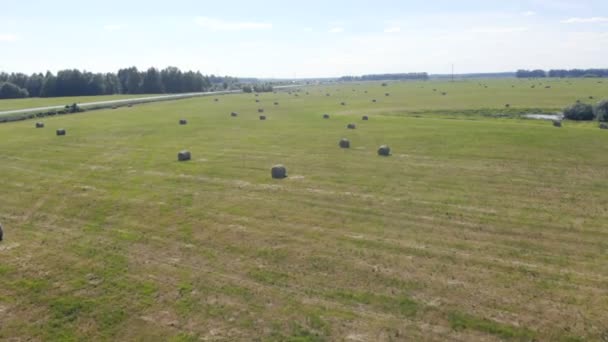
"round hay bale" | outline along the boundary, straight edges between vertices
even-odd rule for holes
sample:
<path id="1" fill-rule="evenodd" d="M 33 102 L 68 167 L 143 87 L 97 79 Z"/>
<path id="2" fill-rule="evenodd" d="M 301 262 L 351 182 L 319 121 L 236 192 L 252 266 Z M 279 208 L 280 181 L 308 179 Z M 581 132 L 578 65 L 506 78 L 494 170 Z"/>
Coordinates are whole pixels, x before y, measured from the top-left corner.
<path id="1" fill-rule="evenodd" d="M 276 106 L 279 105 L 279 102 L 274 102 L 275 107 Z"/>
<path id="2" fill-rule="evenodd" d="M 589 96 L 589 99 L 594 99 L 594 96 Z"/>
<path id="3" fill-rule="evenodd" d="M 236 112 L 231 112 L 231 117 L 237 117 L 238 115 L 238 113 Z"/>
<path id="4" fill-rule="evenodd" d="M 329 114 L 324 114 L 323 117 L 323 119 L 329 119 L 330 118 Z"/>
<path id="5" fill-rule="evenodd" d="M 341 102 L 341 105 L 344 106 L 347 104 L 345 102 Z"/>
<path id="6" fill-rule="evenodd" d="M 339 142 L 339 147 L 345 149 L 351 148 L 350 147 L 350 143 L 348 139 L 344 138 L 342 138 Z"/>
<path id="7" fill-rule="evenodd" d="M 364 121 L 368 121 L 369 119 L 367 115 L 363 115 L 365 116 L 362 116 L 362 120 Z"/>
<path id="8" fill-rule="evenodd" d="M 545 86 L 545 89 L 549 89 L 552 87 L 550 86 Z"/>
<path id="9" fill-rule="evenodd" d="M 262 115 L 260 117 L 259 115 L 259 120 L 266 120 L 266 116 Z"/>
<path id="10" fill-rule="evenodd" d="M 328 93 L 326 93 L 326 96 L 329 97 L 331 95 Z"/>
<path id="11" fill-rule="evenodd" d="M 602 129 L 608 129 L 608 123 L 605 123 L 603 122 L 599 124 L 599 128 Z"/>
<path id="12" fill-rule="evenodd" d="M 45 126 L 46 125 L 42 122 L 37 122 L 35 125 L 36 128 L 44 128 Z"/>
<path id="13" fill-rule="evenodd" d="M 258 99 L 256 99 L 255 102 L 258 103 L 261 101 Z"/>
<path id="14" fill-rule="evenodd" d="M 214 102 L 218 102 L 220 100 L 218 98 L 214 98 Z"/>
<path id="15" fill-rule="evenodd" d="M 187 125 L 187 120 L 185 119 L 180 119 L 179 121 L 179 125 Z"/>
<path id="16" fill-rule="evenodd" d="M 553 126 L 556 127 L 562 127 L 562 122 L 559 120 L 553 120 Z"/>
<path id="17" fill-rule="evenodd" d="M 445 96 L 447 95 L 447 92 L 442 92 L 442 95 Z"/>
<path id="18" fill-rule="evenodd" d="M 381 156 L 389 156 L 391 155 L 391 151 L 390 147 L 386 145 L 383 145 L 379 147 L 378 151 L 378 155 Z"/>
<path id="19" fill-rule="evenodd" d="M 56 130 L 56 135 L 59 136 L 65 136 L 66 134 L 66 130 L 64 129 L 60 129 Z"/>
<path id="20" fill-rule="evenodd" d="M 372 102 L 375 103 L 378 101 L 375 99 L 373 99 Z"/>
<path id="21" fill-rule="evenodd" d="M 259 108 L 258 111 L 258 113 L 263 113 L 264 111 L 264 109 L 263 108 Z"/>
<path id="22" fill-rule="evenodd" d="M 511 105 L 509 104 L 505 104 L 506 109 L 507 108 L 510 108 Z"/>
<path id="23" fill-rule="evenodd" d="M 369 92 L 366 90 L 363 92 L 367 94 Z"/>
<path id="24" fill-rule="evenodd" d="M 390 93 L 385 93 L 386 98 L 387 97 L 390 96 Z"/>
<path id="25" fill-rule="evenodd" d="M 284 165 L 279 164 L 274 166 L 271 169 L 271 175 L 273 179 L 283 179 L 287 177 L 287 171 Z"/>
<path id="26" fill-rule="evenodd" d="M 356 129 L 356 125 L 354 123 L 350 123 L 347 125 L 347 129 Z"/>
<path id="27" fill-rule="evenodd" d="M 438 89 L 433 89 L 434 92 L 438 91 L 436 90 Z"/>
<path id="28" fill-rule="evenodd" d="M 186 161 L 191 160 L 191 154 L 190 152 L 186 150 L 183 150 L 178 153 L 178 161 Z"/>

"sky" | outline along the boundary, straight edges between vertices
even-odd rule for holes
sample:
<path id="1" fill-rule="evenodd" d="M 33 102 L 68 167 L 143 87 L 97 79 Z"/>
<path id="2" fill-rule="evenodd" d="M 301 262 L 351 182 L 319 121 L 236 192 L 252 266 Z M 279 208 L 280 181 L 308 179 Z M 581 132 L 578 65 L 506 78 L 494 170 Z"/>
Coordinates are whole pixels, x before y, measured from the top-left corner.
<path id="1" fill-rule="evenodd" d="M 514 71 L 518 69 L 585 68 L 608 68 L 608 0 L 450 0 L 298 1 L 197 1 L 193 0 L 149 1 L 108 0 L 91 2 L 81 1 L 0 0 L 0 71 L 33 73 L 73 68 L 95 72 L 114 72 L 123 67 L 135 66 L 139 68 L 175 66 L 183 70 L 199 70 L 206 74 L 269 78 L 298 78 L 409 72 L 450 73 L 453 64 L 457 73 Z"/>

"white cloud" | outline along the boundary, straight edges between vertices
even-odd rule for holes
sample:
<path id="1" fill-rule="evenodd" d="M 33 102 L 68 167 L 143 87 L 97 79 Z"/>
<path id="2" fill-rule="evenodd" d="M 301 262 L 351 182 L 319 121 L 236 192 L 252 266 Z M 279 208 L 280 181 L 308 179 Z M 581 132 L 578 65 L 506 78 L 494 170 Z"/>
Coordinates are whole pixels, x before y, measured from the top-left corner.
<path id="1" fill-rule="evenodd" d="M 122 29 L 123 27 L 122 25 L 114 24 L 109 24 L 111 25 L 106 25 L 102 28 L 107 31 L 117 31 Z"/>
<path id="2" fill-rule="evenodd" d="M 497 33 L 495 34 L 506 33 L 515 33 L 524 32 L 528 31 L 528 28 L 524 27 L 480 27 L 478 28 L 474 28 L 470 30 L 470 32 L 477 33 L 487 33 L 492 34 Z"/>
<path id="3" fill-rule="evenodd" d="M 399 33 L 401 30 L 401 28 L 396 26 L 392 27 L 389 27 L 385 28 L 384 32 L 387 33 Z"/>
<path id="4" fill-rule="evenodd" d="M 523 12 L 522 15 L 528 17 L 535 16 L 536 14 L 536 12 L 532 11 L 525 11 L 527 12 Z"/>
<path id="5" fill-rule="evenodd" d="M 272 29 L 272 23 L 259 22 L 237 21 L 228 21 L 220 19 L 215 18 L 203 17 L 197 17 L 196 20 L 197 25 L 209 30 L 216 31 L 232 31 L 255 30 L 265 30 Z"/>
<path id="6" fill-rule="evenodd" d="M 343 33 L 345 31 L 344 28 L 340 27 L 334 27 L 332 28 L 327 32 L 332 33 Z"/>
<path id="7" fill-rule="evenodd" d="M 562 20 L 561 23 L 567 24 L 588 23 L 604 23 L 608 22 L 608 17 L 592 17 L 584 18 L 578 17 L 574 17 L 564 20 Z"/>
<path id="8" fill-rule="evenodd" d="M 0 42 L 14 42 L 18 40 L 19 40 L 19 37 L 17 35 L 11 34 L 1 34 L 0 32 Z"/>

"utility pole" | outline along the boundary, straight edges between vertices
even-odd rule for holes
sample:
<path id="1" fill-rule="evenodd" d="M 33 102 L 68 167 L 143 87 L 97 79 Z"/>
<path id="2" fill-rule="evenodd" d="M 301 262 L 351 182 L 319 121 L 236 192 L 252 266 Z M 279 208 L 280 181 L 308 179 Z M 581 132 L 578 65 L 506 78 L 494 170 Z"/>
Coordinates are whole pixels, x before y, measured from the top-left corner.
<path id="1" fill-rule="evenodd" d="M 452 64 L 452 82 L 454 82 L 454 64 Z"/>

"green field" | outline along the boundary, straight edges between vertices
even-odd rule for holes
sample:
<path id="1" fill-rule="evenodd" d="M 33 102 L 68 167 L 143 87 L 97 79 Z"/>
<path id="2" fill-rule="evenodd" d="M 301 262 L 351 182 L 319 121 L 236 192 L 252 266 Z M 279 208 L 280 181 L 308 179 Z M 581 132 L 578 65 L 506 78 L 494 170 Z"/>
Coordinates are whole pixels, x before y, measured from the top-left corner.
<path id="1" fill-rule="evenodd" d="M 115 95 L 93 96 L 60 97 L 52 98 L 33 98 L 0 100 L 0 111 L 6 111 L 42 107 L 66 105 L 76 103 L 81 103 L 116 100 L 154 96 L 152 95 L 143 95 L 139 94 L 137 95 Z"/>
<path id="2" fill-rule="evenodd" d="M 548 81 L 532 89 L 540 81 L 492 80 L 450 83 L 444 82 L 391 83 L 386 87 L 373 83 L 307 87 L 297 94 L 261 94 L 257 104 L 251 94 L 196 98 L 43 119 L 47 128 L 35 129 L 33 120 L 0 125 L 0 217 L 6 237 L 0 244 L 0 340 L 17 340 L 330 341 L 470 340 L 563 341 L 603 340 L 608 334 L 608 132 L 591 123 L 566 123 L 559 129 L 547 122 L 495 116 L 526 111 L 555 111 L 577 100 L 595 101 L 608 96 L 608 83 L 594 80 Z M 269 167 L 280 162 L 288 168 L 288 179 L 271 180 Z M 375 150 L 383 143 L 392 147 L 392 157 L 378 157 Z M 190 149 L 192 161 L 177 163 L 177 151 Z M 338 149 L 338 141 L 345 136 L 352 142 L 349 150 Z M 265 108 L 266 121 L 258 120 L 257 108 Z M 66 128 L 67 136 L 55 137 L 56 128 Z M 178 126 L 179 118 L 188 118 L 188 126 Z M 358 129 L 345 129 L 353 121 Z"/>

